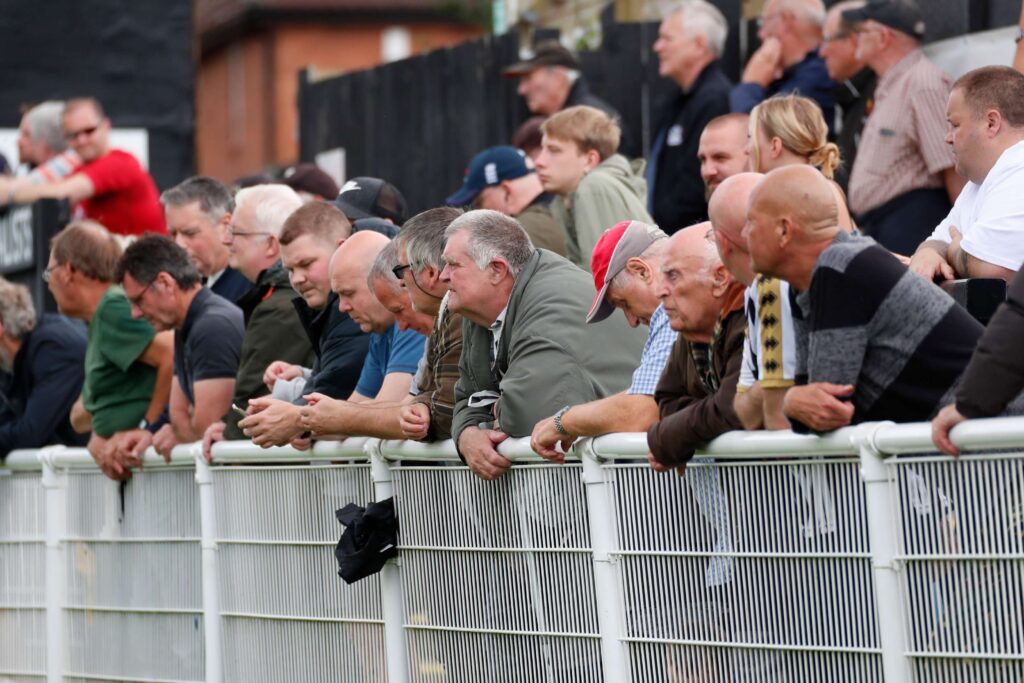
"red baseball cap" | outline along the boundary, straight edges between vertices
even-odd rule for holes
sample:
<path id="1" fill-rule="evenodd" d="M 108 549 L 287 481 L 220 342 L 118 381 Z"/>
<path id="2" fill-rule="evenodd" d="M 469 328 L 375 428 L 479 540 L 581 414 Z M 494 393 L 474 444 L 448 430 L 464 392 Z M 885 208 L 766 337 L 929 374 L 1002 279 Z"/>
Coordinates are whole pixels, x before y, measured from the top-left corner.
<path id="1" fill-rule="evenodd" d="M 625 267 L 630 258 L 638 257 L 659 239 L 664 239 L 669 236 L 656 226 L 638 221 L 623 221 L 608 229 L 597 242 L 592 253 L 591 266 L 597 293 L 587 317 L 587 323 L 598 322 L 605 319 L 613 313 L 615 309 L 605 298 L 611 282 Z"/>

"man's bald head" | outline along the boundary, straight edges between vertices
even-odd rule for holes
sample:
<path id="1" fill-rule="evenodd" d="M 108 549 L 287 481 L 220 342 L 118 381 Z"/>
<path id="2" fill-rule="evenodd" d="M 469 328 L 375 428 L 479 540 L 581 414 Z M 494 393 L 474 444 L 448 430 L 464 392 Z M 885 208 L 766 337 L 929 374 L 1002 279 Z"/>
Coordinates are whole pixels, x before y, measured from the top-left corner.
<path id="1" fill-rule="evenodd" d="M 705 222 L 678 231 L 670 238 L 662 268 L 662 279 L 658 289 L 658 295 L 670 320 L 671 327 L 689 341 L 706 343 L 710 338 L 732 278 L 721 262 L 713 241 L 713 232 L 710 222 Z"/>
<path id="2" fill-rule="evenodd" d="M 370 231 L 363 231 L 354 234 L 343 242 L 335 251 L 331 259 L 329 270 L 333 281 L 334 274 L 338 269 L 350 270 L 358 272 L 365 278 L 378 254 L 390 243 L 390 239 L 381 233 Z"/>
<path id="3" fill-rule="evenodd" d="M 753 282 L 754 274 L 750 266 L 750 258 L 743 232 L 747 217 L 747 210 L 751 194 L 754 188 L 764 177 L 761 173 L 744 172 L 730 177 L 724 180 L 713 195 L 709 204 L 709 214 L 715 233 L 715 243 L 722 262 L 735 278 L 746 285 Z"/>
<path id="4" fill-rule="evenodd" d="M 352 235 L 336 249 L 329 262 L 329 275 L 332 289 L 339 297 L 339 310 L 348 313 L 364 332 L 384 333 L 395 321 L 392 315 L 377 299 L 371 291 L 367 283 L 367 276 L 377 256 L 389 244 L 389 239 L 381 233 L 370 231 L 363 231 Z"/>
<path id="5" fill-rule="evenodd" d="M 747 210 L 753 188 L 765 177 L 762 173 L 744 172 L 725 179 L 720 185 L 716 193 L 712 195 L 709 205 L 709 216 L 714 230 L 725 235 L 728 240 L 745 251 L 745 245 L 742 237 L 743 227 L 746 222 Z"/>
<path id="6" fill-rule="evenodd" d="M 745 233 L 754 271 L 772 276 L 785 277 L 779 268 L 785 269 L 788 255 L 797 254 L 832 241 L 840 230 L 837 200 L 830 182 L 819 171 L 808 165 L 792 165 L 776 169 L 767 174 L 754 188 L 750 198 L 747 227 Z"/>
<path id="7" fill-rule="evenodd" d="M 812 240 L 833 239 L 838 231 L 838 210 L 835 194 L 830 182 L 816 169 L 808 165 L 792 165 L 777 169 L 767 174 L 758 184 L 751 196 L 751 204 L 758 203 L 777 217 L 792 216 L 799 233 Z"/>

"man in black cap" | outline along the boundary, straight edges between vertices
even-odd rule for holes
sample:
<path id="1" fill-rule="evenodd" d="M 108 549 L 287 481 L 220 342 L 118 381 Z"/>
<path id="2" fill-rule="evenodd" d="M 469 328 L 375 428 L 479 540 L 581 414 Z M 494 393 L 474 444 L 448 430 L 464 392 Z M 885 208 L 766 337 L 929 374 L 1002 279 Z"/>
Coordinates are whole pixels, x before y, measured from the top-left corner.
<path id="1" fill-rule="evenodd" d="M 313 163 L 300 163 L 289 168 L 285 171 L 281 182 L 296 191 L 305 203 L 316 200 L 330 200 L 338 195 L 339 189 L 335 181 L 328 174 Z"/>
<path id="2" fill-rule="evenodd" d="M 955 172 L 953 155 L 945 140 L 947 128 L 946 106 L 952 83 L 950 77 L 928 59 L 920 49 L 920 42 L 925 34 L 925 22 L 914 0 L 870 0 L 862 8 L 843 11 L 842 18 L 857 34 L 856 58 L 861 60 L 878 75 L 873 106 L 863 130 L 856 159 L 851 171 L 848 192 L 849 205 L 861 230 L 891 251 L 910 255 L 947 215 L 964 182 Z"/>
<path id="3" fill-rule="evenodd" d="M 351 221 L 353 233 L 365 230 L 370 230 L 382 233 L 392 239 L 397 233 L 397 228 L 403 224 L 407 217 L 407 206 L 403 195 L 395 186 L 382 179 L 370 177 L 357 177 L 349 180 L 343 185 L 333 203 Z"/>
<path id="4" fill-rule="evenodd" d="M 547 249 L 562 256 L 566 255 L 565 232 L 552 216 L 549 206 L 554 198 L 553 194 L 545 192 L 538 176 L 522 151 L 511 146 L 497 146 L 486 149 L 473 157 L 465 173 L 463 185 L 459 190 L 447 198 L 446 205 L 457 207 L 472 205 L 476 208 L 495 210 L 515 218 L 526 231 L 535 247 Z"/>
<path id="5" fill-rule="evenodd" d="M 582 76 L 580 62 L 575 54 L 555 40 L 539 42 L 530 58 L 511 64 L 502 71 L 505 78 L 521 78 L 516 92 L 524 98 L 530 113 L 547 116 L 575 105 L 587 105 L 601 110 L 617 121 L 622 129 L 622 117 L 609 103 L 591 93 L 586 79 Z M 628 147 L 627 151 L 632 157 L 634 150 Z"/>

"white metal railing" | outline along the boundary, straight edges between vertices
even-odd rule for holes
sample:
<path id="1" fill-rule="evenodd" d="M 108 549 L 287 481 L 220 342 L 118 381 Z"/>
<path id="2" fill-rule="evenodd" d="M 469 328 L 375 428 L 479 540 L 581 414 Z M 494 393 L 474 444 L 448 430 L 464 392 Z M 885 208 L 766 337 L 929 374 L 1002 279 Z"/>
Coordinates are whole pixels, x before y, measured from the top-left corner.
<path id="1" fill-rule="evenodd" d="M 651 681 L 832 680 L 883 681 L 1022 680 L 1024 664 L 1024 418 L 971 421 L 954 429 L 954 442 L 973 452 L 956 460 L 934 455 L 929 425 L 866 424 L 820 437 L 780 433 L 731 433 L 716 439 L 681 476 L 649 470 L 643 434 L 616 434 L 579 442 L 563 467 L 539 459 L 522 439 L 500 445 L 516 466 L 497 482 L 480 482 L 459 462 L 451 445 L 357 439 L 316 445 L 312 452 L 257 448 L 245 441 L 217 444 L 213 466 L 203 461 L 197 444 L 177 447 L 170 465 L 148 452 L 142 471 L 123 487 L 100 474 L 85 450 L 59 447 L 11 453 L 0 477 L 0 680 L 201 681 Z M 348 587 L 337 577 L 333 548 L 340 531 L 333 510 L 394 495 L 400 523 L 400 555 L 378 575 Z"/>

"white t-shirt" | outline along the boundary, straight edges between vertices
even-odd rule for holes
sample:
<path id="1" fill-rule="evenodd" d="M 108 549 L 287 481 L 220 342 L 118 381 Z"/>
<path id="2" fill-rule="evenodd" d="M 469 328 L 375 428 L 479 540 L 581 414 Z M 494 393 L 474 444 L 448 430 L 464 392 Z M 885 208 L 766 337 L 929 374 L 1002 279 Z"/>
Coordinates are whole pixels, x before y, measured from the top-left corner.
<path id="1" fill-rule="evenodd" d="M 745 312 L 747 319 L 747 336 L 743 351 L 743 359 L 737 391 L 745 391 L 760 380 L 762 388 L 785 388 L 794 384 L 796 365 L 796 345 L 791 308 L 789 282 L 759 275 L 745 292 Z"/>
<path id="2" fill-rule="evenodd" d="M 1005 150 L 980 186 L 969 181 L 960 194 L 948 216 L 942 221 L 929 238 L 948 244 L 952 242 L 950 227 L 956 227 L 962 235 L 961 249 L 968 254 L 983 261 L 1015 271 L 1024 263 L 1024 140 Z"/>

